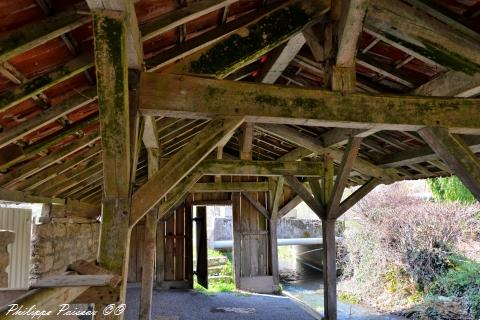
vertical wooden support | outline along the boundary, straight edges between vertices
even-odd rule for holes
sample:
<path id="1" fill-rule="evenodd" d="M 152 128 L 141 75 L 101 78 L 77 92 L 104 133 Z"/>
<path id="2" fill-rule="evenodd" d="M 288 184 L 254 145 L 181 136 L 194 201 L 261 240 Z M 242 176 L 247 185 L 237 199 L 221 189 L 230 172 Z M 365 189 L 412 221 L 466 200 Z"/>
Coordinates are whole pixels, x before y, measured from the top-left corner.
<path id="1" fill-rule="evenodd" d="M 188 282 L 188 288 L 193 288 L 193 251 L 192 234 L 193 228 L 192 223 L 193 213 L 192 196 L 189 196 L 185 202 L 185 278 Z"/>
<path id="2" fill-rule="evenodd" d="M 241 125 L 240 136 L 240 159 L 243 160 L 252 160 L 252 156 L 253 134 L 253 127 L 254 129 L 253 123 L 245 123 Z"/>
<path id="3" fill-rule="evenodd" d="M 236 288 L 239 289 L 241 288 L 240 280 L 241 278 L 240 269 L 241 271 L 241 260 L 242 262 L 241 256 L 242 252 L 241 251 L 241 222 L 240 218 L 241 202 L 241 194 L 237 192 L 232 194 L 232 203 L 233 225 L 233 249 L 234 271 L 234 275 Z"/>
<path id="4" fill-rule="evenodd" d="M 270 268 L 270 272 L 273 278 L 273 282 L 275 286 L 279 286 L 279 269 L 278 260 L 277 237 L 277 230 L 279 207 L 280 200 L 282 196 L 284 183 L 284 177 L 279 177 L 275 185 L 271 201 L 270 208 L 270 219 L 268 220 L 269 226 L 269 237 Z"/>
<path id="5" fill-rule="evenodd" d="M 129 219 L 131 199 L 130 192 L 130 142 L 128 92 L 128 75 L 125 32 L 125 13 L 115 11 L 99 10 L 93 12 L 93 21 L 98 94 L 102 143 L 103 172 L 104 178 L 102 206 L 102 220 L 99 252 L 98 259 L 101 266 L 113 272 L 121 275 L 123 280 L 120 289 L 119 302 L 124 304 L 128 271 L 128 256 L 130 232 L 129 227 Z M 112 318 L 112 317 L 100 316 L 100 318 Z M 116 320 L 124 316 L 115 316 Z"/>
<path id="6" fill-rule="evenodd" d="M 337 319 L 337 307 L 336 284 L 336 252 L 335 229 L 335 224 L 336 220 L 322 220 L 323 253 L 323 269 L 324 291 L 324 319 Z"/>
<path id="7" fill-rule="evenodd" d="M 430 146 L 435 153 L 445 162 L 455 175 L 457 175 L 478 201 L 480 201 L 480 161 L 464 142 L 457 136 L 449 133 L 448 128 L 436 127 L 427 127 L 417 131 Z"/>
<path id="8" fill-rule="evenodd" d="M 151 310 L 153 285 L 155 274 L 155 263 L 156 243 L 158 207 L 156 207 L 147 213 L 145 220 L 144 250 L 142 268 L 142 274 L 140 300 L 139 317 L 140 320 L 151 320 Z M 160 152 L 159 148 L 147 148 L 148 158 L 148 176 L 151 177 L 158 171 L 160 158 Z"/>

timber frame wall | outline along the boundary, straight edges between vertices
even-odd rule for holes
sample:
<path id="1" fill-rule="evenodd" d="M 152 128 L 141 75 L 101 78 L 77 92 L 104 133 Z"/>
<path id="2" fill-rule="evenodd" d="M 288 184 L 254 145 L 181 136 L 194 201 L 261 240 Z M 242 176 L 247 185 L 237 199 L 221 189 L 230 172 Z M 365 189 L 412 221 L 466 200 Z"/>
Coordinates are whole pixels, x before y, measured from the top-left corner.
<path id="1" fill-rule="evenodd" d="M 166 226 L 180 208 L 226 200 L 234 206 L 236 223 L 235 268 L 238 287 L 258 290 L 250 285 L 252 276 L 261 277 L 273 290 L 278 284 L 276 245 L 276 222 L 302 200 L 321 218 L 324 240 L 325 318 L 336 319 L 336 295 L 334 226 L 337 219 L 376 186 L 402 180 L 457 175 L 480 200 L 480 106 L 480 40 L 478 18 L 480 7 L 457 0 L 424 2 L 416 0 L 315 0 L 239 1 L 233 0 L 165 1 L 158 7 L 154 1 L 100 0 L 71 0 L 67 1 L 31 0 L 7 3 L 0 10 L 5 16 L 0 25 L 0 201 L 44 203 L 50 207 L 48 219 L 94 219 L 101 215 L 101 234 L 97 261 L 72 263 L 68 274 L 42 282 L 49 287 L 33 290 L 16 301 L 45 308 L 72 301 L 93 302 L 98 306 L 125 299 L 132 231 L 139 222 L 144 226 L 140 319 L 149 319 L 155 275 L 162 280 L 161 269 L 169 259 L 156 253 L 158 242 L 171 247 Z M 181 279 L 191 285 L 191 266 L 185 257 L 183 273 L 174 268 L 174 281 Z M 341 199 L 346 186 L 360 186 L 349 198 Z M 262 263 L 250 258 L 256 253 L 266 257 Z M 165 240 L 157 240 L 164 229 Z M 163 280 L 173 279 L 164 273 Z"/>

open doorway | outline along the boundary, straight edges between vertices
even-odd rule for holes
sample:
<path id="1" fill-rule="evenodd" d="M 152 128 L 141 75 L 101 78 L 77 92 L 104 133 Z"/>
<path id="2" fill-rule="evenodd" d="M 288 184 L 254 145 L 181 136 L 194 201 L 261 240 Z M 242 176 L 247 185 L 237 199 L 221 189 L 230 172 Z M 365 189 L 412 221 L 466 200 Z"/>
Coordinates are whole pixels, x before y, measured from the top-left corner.
<path id="1" fill-rule="evenodd" d="M 200 291 L 219 292 L 226 292 L 233 291 L 235 287 L 233 269 L 233 256 L 232 252 L 233 244 L 232 209 L 231 205 L 211 205 L 207 206 L 195 206 L 194 209 L 193 237 L 194 241 L 193 245 L 194 269 L 195 276 L 194 288 Z"/>

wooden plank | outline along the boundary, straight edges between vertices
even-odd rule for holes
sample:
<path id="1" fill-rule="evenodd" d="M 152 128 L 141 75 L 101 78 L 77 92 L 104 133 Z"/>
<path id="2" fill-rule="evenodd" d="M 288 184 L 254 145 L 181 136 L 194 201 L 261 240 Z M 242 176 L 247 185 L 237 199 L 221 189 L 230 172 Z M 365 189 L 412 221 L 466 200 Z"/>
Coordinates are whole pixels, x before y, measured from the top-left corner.
<path id="1" fill-rule="evenodd" d="M 119 298 L 119 288 L 103 287 L 90 287 L 71 302 L 74 304 L 87 304 L 94 303 L 109 304 L 117 302 Z"/>
<path id="2" fill-rule="evenodd" d="M 315 200 L 324 206 L 326 205 L 326 203 L 324 197 L 324 193 L 320 185 L 320 183 L 319 179 L 315 178 L 311 177 L 313 178 L 308 178 L 308 183 L 312 192 L 313 196 L 314 196 Z"/>
<path id="3" fill-rule="evenodd" d="M 254 160 L 250 161 L 246 160 L 210 160 L 208 159 L 201 162 L 196 170 L 204 175 L 217 175 L 262 176 L 272 176 L 291 175 L 308 177 L 310 176 L 315 177 L 322 176 L 323 165 L 319 162 L 293 161 L 262 161 Z"/>
<path id="4" fill-rule="evenodd" d="M 250 202 L 256 210 L 262 214 L 267 220 L 270 219 L 270 212 L 251 194 L 247 192 L 241 192 L 242 196 Z"/>
<path id="5" fill-rule="evenodd" d="M 254 128 L 253 123 L 243 123 L 241 127 L 240 128 L 240 136 L 239 140 L 240 148 L 240 159 L 243 160 L 252 160 L 252 156 L 253 134 L 253 130 Z"/>
<path id="6" fill-rule="evenodd" d="M 310 193 L 302 184 L 298 179 L 292 176 L 285 176 L 285 180 L 290 187 L 299 195 L 302 199 L 312 210 L 320 219 L 326 216 L 325 210 L 321 204 L 315 200 L 315 199 Z"/>
<path id="7" fill-rule="evenodd" d="M 132 206 L 132 211 L 130 219 L 130 225 L 135 225 L 145 214 L 149 210 L 154 206 L 176 185 L 187 175 L 210 153 L 215 149 L 218 144 L 224 137 L 229 135 L 240 126 L 243 121 L 243 117 L 231 117 L 229 118 L 220 118 L 212 121 L 184 147 L 178 152 L 150 179 L 133 195 Z"/>
<path id="8" fill-rule="evenodd" d="M 241 263 L 242 259 L 241 240 L 241 193 L 232 193 L 232 202 L 233 236 L 233 259 L 234 269 L 235 287 L 240 290 L 241 286 L 240 280 L 241 278 Z"/>
<path id="9" fill-rule="evenodd" d="M 11 58 L 60 36 L 90 21 L 92 17 L 78 14 L 75 9 L 69 9 L 47 18 L 43 20 L 28 24 L 16 30 L 0 40 L 0 62 L 4 62 Z"/>
<path id="10" fill-rule="evenodd" d="M 173 215 L 166 220 L 165 245 L 164 278 L 165 281 L 171 281 L 175 280 L 174 265 L 174 224 L 175 216 Z"/>
<path id="11" fill-rule="evenodd" d="M 156 258 L 156 284 L 158 285 L 165 280 L 165 256 L 166 252 L 165 247 L 166 222 L 163 220 L 159 220 L 157 225 L 157 229 Z"/>
<path id="12" fill-rule="evenodd" d="M 243 115 L 247 122 L 294 124 L 301 125 L 366 129 L 413 131 L 429 125 L 439 125 L 451 128 L 453 133 L 480 134 L 480 112 L 476 106 L 476 99 L 399 96 L 375 96 L 367 94 L 353 93 L 348 94 L 315 89 L 287 87 L 281 86 L 206 79 L 193 77 L 148 73 L 144 73 L 141 78 L 140 101 L 140 110 L 141 114 L 190 118 L 211 118 L 216 116 L 221 109 L 221 115 Z"/>
<path id="13" fill-rule="evenodd" d="M 200 0 L 178 9 L 163 15 L 157 19 L 141 27 L 142 40 L 146 41 L 189 22 L 209 13 L 216 11 L 235 2 L 237 0 Z"/>
<path id="14" fill-rule="evenodd" d="M 190 191 L 191 192 L 203 193 L 216 192 L 239 192 L 243 191 L 252 192 L 265 192 L 269 191 L 269 184 L 266 182 L 216 182 L 214 183 L 196 183 Z"/>
<path id="15" fill-rule="evenodd" d="M 374 28 L 386 37 L 395 41 L 456 71 L 461 71 L 470 74 L 480 70 L 480 45 L 478 41 L 438 20 L 426 13 L 400 1 L 370 0 L 370 4 L 365 23 L 370 27 Z"/>
<path id="16" fill-rule="evenodd" d="M 176 208 L 175 221 L 175 280 L 185 280 L 185 227 L 185 203 L 183 203 Z"/>
<path id="17" fill-rule="evenodd" d="M 454 174 L 458 176 L 465 185 L 472 193 L 476 199 L 480 201 L 480 161 L 477 157 L 465 144 L 459 137 L 451 134 L 447 128 L 435 127 L 427 127 L 418 131 L 418 132 L 422 137 L 439 156 L 451 169 Z"/>
<path id="18" fill-rule="evenodd" d="M 271 293 L 276 291 L 277 287 L 272 276 L 256 276 L 254 277 L 244 277 L 240 278 L 241 285 L 244 290 L 253 292 L 258 293 Z"/>
<path id="19" fill-rule="evenodd" d="M 30 288 L 43 288 L 66 287 L 79 287 L 83 286 L 90 287 L 97 287 L 110 286 L 114 287 L 112 280 L 118 284 L 118 276 L 112 275 L 59 275 L 57 276 L 51 276 L 37 280 L 31 284 Z"/>
<path id="20" fill-rule="evenodd" d="M 77 200 L 71 199 L 66 199 L 65 204 L 59 205 L 61 204 L 52 204 L 50 209 L 49 216 L 52 217 L 72 217 L 72 216 L 95 219 L 101 214 L 101 210 L 100 206 L 94 205 Z"/>
<path id="21" fill-rule="evenodd" d="M 193 289 L 193 240 L 192 236 L 193 232 L 193 211 L 192 198 L 191 196 L 186 199 L 185 204 L 185 278 L 188 282 L 188 288 Z"/>
<path id="22" fill-rule="evenodd" d="M 143 133 L 142 140 L 146 148 L 152 148 L 159 149 L 160 147 L 158 133 L 158 129 L 154 117 L 148 116 L 144 116 L 144 128 Z"/>
<path id="23" fill-rule="evenodd" d="M 280 201 L 282 197 L 283 193 L 284 181 L 285 181 L 283 176 L 280 176 L 276 182 L 275 184 L 275 188 L 273 192 L 272 203 L 270 207 L 271 217 L 277 217 L 278 215 Z"/>
<path id="24" fill-rule="evenodd" d="M 335 183 L 334 188 L 333 186 L 332 194 L 327 203 L 327 219 L 337 215 L 337 211 L 339 207 L 346 186 L 356 157 L 357 157 L 361 144 L 362 138 L 351 138 L 345 150 L 343 158 L 338 172 L 336 176 Z"/>
<path id="25" fill-rule="evenodd" d="M 119 297 L 119 303 L 125 302 L 128 271 L 128 254 L 130 243 L 129 216 L 131 200 L 130 191 L 130 147 L 127 58 L 126 35 L 126 17 L 125 13 L 118 11 L 99 10 L 93 12 L 93 23 L 99 111 L 102 142 L 103 182 L 102 215 L 98 261 L 101 266 L 117 274 L 121 275 L 122 281 Z"/>
<path id="26" fill-rule="evenodd" d="M 360 200 L 366 196 L 369 193 L 378 185 L 381 183 L 378 179 L 372 178 L 348 197 L 341 203 L 337 212 L 335 216 L 333 217 L 336 219 L 338 218 L 352 207 Z"/>

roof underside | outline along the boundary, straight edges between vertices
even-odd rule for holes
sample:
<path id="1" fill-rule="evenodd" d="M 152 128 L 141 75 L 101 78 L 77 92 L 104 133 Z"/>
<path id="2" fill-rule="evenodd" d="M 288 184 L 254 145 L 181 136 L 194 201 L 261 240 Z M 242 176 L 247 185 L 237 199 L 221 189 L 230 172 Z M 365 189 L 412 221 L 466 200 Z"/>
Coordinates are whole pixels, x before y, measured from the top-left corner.
<path id="1" fill-rule="evenodd" d="M 101 197 L 102 187 L 101 142 L 98 136 L 98 107 L 95 99 L 96 77 L 93 62 L 93 36 L 88 7 L 83 0 L 2 0 L 0 4 L 0 151 L 0 187 L 28 192 L 39 196 L 71 198 L 97 203 Z M 424 53 L 414 51 L 399 40 L 385 38 L 367 23 L 359 39 L 356 70 L 358 91 L 372 93 L 414 94 L 416 89 L 450 72 L 459 70 Z M 407 179 L 414 179 L 450 175 L 447 166 L 438 159 L 417 156 L 432 153 L 417 133 L 383 130 L 363 139 L 359 156 L 384 167 L 394 167 Z M 241 0 L 144 41 L 143 48 L 146 62 L 155 61 L 191 40 L 255 11 L 275 1 Z M 275 83 L 290 86 L 324 87 L 326 82 L 323 65 L 317 61 L 309 45 L 304 43 Z M 208 120 L 156 118 L 163 157 L 169 157 L 183 146 L 205 126 Z M 435 12 L 454 21 L 475 34 L 480 31 L 480 0 L 437 0 L 426 2 L 433 11 L 428 13 L 432 18 Z M 67 16 L 68 22 L 62 31 L 26 50 L 18 50 L 9 56 L 4 54 L 24 41 L 15 35 L 18 29 L 28 25 L 42 34 L 42 22 L 61 15 Z M 255 128 L 253 143 L 253 160 L 276 160 L 299 146 Z M 143 30 L 163 16 L 196 1 L 156 0 L 139 0 L 135 4 L 138 21 Z M 230 74 L 226 79 L 256 82 L 262 71 L 280 49 L 274 49 Z M 306 135 L 322 139 L 334 128 L 318 127 L 290 126 Z M 236 158 L 239 152 L 239 136 L 237 132 L 224 148 L 224 156 Z M 136 184 L 141 185 L 146 179 L 146 153 L 143 149 L 140 154 Z M 363 184 L 369 178 L 355 172 L 350 179 L 350 185 Z M 479 145 L 480 137 L 466 136 L 465 140 L 473 145 Z M 78 9 L 74 15 L 67 15 L 73 8 Z M 407 0 L 406 4 L 411 5 L 414 1 Z M 162 72 L 163 66 L 154 72 Z M 469 96 L 479 93 L 473 91 Z"/>

